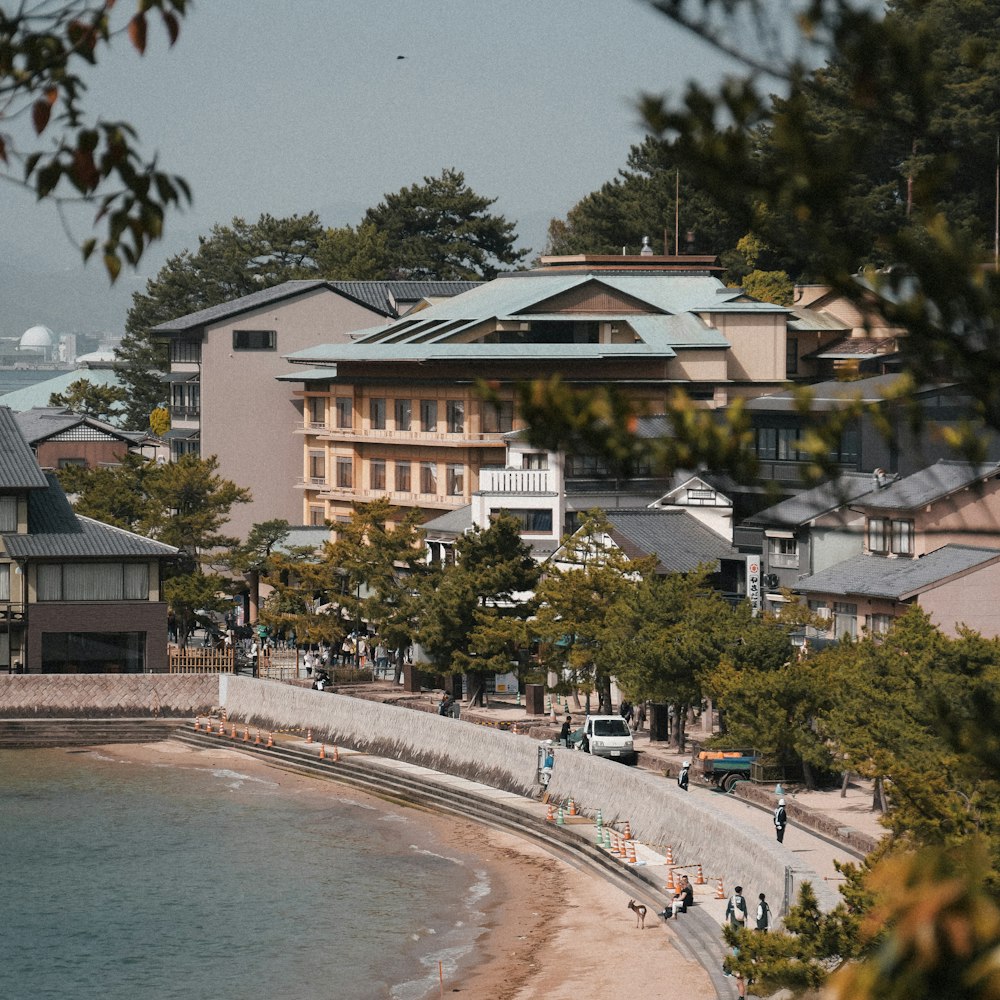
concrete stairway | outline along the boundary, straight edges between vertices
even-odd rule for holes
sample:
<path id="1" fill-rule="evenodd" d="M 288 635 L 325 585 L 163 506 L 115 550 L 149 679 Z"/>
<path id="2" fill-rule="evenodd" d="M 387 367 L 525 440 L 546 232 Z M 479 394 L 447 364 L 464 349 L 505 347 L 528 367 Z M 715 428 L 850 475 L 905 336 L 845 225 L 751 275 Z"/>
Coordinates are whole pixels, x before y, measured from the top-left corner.
<path id="1" fill-rule="evenodd" d="M 169 738 L 179 727 L 185 724 L 184 719 L 131 718 L 93 719 L 89 718 L 40 718 L 36 719 L 0 719 L 0 749 L 87 746 L 116 743 L 140 743 L 157 741 Z"/>

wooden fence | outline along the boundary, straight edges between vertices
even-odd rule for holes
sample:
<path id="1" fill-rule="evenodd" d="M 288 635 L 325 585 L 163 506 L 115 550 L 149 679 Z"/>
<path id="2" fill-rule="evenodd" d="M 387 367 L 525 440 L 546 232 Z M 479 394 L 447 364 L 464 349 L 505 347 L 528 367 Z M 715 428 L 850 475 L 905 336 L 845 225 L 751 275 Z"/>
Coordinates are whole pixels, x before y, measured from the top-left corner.
<path id="1" fill-rule="evenodd" d="M 236 666 L 233 649 L 171 648 L 168 651 L 168 672 L 172 674 L 205 673 L 233 673 Z"/>

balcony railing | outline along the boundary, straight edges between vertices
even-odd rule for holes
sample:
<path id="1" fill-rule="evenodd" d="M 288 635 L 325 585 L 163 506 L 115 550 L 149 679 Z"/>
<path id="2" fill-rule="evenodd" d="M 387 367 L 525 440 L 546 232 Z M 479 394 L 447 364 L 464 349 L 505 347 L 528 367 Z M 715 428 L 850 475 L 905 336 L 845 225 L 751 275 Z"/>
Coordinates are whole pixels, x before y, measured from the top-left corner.
<path id="1" fill-rule="evenodd" d="M 480 491 L 487 493 L 516 494 L 547 493 L 553 490 L 552 470 L 532 470 L 484 467 L 480 469 L 479 482 Z"/>
<path id="2" fill-rule="evenodd" d="M 436 431 L 411 430 L 405 431 L 392 428 L 341 428 L 307 422 L 303 425 L 296 425 L 295 432 L 315 436 L 321 439 L 335 441 L 383 441 L 396 444 L 408 443 L 431 444 L 435 446 L 505 445 L 504 436 L 502 432 L 481 432 L 475 433 L 468 431 L 457 433 Z"/>
<path id="3" fill-rule="evenodd" d="M 0 601 L 0 624 L 20 621 L 24 619 L 25 613 L 25 604 L 18 602 Z"/>

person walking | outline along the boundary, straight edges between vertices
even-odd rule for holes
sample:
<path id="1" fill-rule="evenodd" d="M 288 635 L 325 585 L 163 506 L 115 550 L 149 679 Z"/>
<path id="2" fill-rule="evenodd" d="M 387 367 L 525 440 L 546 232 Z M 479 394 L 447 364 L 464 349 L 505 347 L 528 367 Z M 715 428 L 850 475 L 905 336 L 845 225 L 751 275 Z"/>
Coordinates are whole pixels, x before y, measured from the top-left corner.
<path id="1" fill-rule="evenodd" d="M 775 809 L 773 819 L 776 831 L 777 843 L 783 843 L 784 832 L 787 825 L 787 815 L 785 807 L 785 798 L 779 798 L 778 803 Z"/>
<path id="2" fill-rule="evenodd" d="M 570 715 L 567 715 L 562 725 L 558 739 L 561 746 L 569 746 L 569 738 L 572 728 L 572 720 Z"/>
<path id="3" fill-rule="evenodd" d="M 690 760 L 685 759 L 683 762 L 677 777 L 677 784 L 684 792 L 688 791 L 689 785 L 689 780 Z"/>
<path id="4" fill-rule="evenodd" d="M 769 907 L 764 893 L 760 893 L 756 914 L 756 928 L 758 931 L 765 932 L 769 929 L 770 915 Z"/>
<path id="5" fill-rule="evenodd" d="M 734 893 L 730 898 L 728 902 L 725 917 L 734 927 L 742 928 L 747 926 L 748 911 L 746 901 L 742 894 L 743 892 L 742 886 L 736 886 Z"/>

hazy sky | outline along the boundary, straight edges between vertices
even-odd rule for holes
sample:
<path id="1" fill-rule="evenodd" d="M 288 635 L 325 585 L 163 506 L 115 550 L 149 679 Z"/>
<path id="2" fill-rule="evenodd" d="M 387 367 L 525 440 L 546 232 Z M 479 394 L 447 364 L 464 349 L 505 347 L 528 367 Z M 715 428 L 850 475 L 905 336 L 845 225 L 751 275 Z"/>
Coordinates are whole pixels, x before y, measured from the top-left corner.
<path id="1" fill-rule="evenodd" d="M 498 199 L 494 209 L 517 223 L 522 245 L 541 251 L 548 222 L 615 175 L 642 134 L 633 102 L 642 90 L 678 93 L 690 77 L 715 83 L 725 68 L 716 56 L 639 0 L 277 0 L 195 0 L 172 50 L 158 24 L 150 27 L 148 52 L 141 59 L 122 38 L 87 78 L 86 107 L 106 118 L 124 118 L 139 128 L 144 155 L 158 154 L 161 167 L 184 176 L 193 187 L 194 205 L 168 219 L 167 238 L 122 287 L 139 288 L 169 254 L 190 246 L 216 222 L 317 211 L 325 225 L 353 224 L 386 194 L 450 167 L 461 170 L 477 193 Z M 64 239 L 53 210 L 8 185 L 0 190 L 0 262 L 57 270 L 76 267 L 78 257 Z M 91 264 L 87 281 L 106 284 L 101 267 Z"/>

